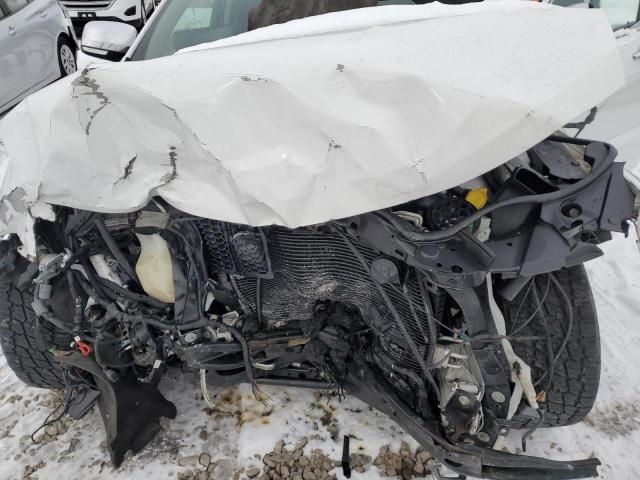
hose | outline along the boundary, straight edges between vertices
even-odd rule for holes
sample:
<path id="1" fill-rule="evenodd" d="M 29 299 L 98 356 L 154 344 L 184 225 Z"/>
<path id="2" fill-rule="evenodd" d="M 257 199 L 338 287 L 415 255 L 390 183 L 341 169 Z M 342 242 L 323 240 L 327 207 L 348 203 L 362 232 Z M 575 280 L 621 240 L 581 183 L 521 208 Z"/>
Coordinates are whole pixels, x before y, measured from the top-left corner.
<path id="1" fill-rule="evenodd" d="M 163 309 L 169 308 L 171 305 L 153 298 L 147 295 L 135 293 L 105 278 L 100 278 L 102 284 L 108 289 L 120 295 L 136 302 L 140 302 L 156 308 Z"/>
<path id="2" fill-rule="evenodd" d="M 107 228 L 102 217 L 97 215 L 94 222 L 99 232 L 106 244 L 109 250 L 125 272 L 132 280 L 140 285 L 140 281 L 135 271 L 120 249 Z"/>
<path id="3" fill-rule="evenodd" d="M 74 315 L 73 319 L 74 327 L 74 332 L 77 336 L 81 333 L 82 329 L 83 314 L 82 301 L 78 293 L 74 276 L 73 272 L 71 270 L 67 270 L 66 275 L 70 293 L 74 303 Z"/>
<path id="4" fill-rule="evenodd" d="M 50 323 L 63 332 L 76 336 L 77 334 L 72 327 L 71 327 L 65 322 L 60 319 L 53 314 L 39 297 L 39 289 L 40 287 L 37 283 L 34 292 L 34 299 L 31 306 L 36 316 Z M 83 334 L 82 338 L 92 342 L 96 342 L 94 338 Z"/>

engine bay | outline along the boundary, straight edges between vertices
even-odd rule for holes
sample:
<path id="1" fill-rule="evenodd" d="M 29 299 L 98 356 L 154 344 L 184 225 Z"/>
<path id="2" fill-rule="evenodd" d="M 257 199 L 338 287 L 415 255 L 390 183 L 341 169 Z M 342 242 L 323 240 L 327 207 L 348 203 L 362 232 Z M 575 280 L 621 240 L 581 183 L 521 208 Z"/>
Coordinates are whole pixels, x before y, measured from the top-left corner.
<path id="1" fill-rule="evenodd" d="M 70 335 L 71 345 L 51 345 L 51 353 L 71 371 L 71 384 L 93 385 L 99 392 L 114 464 L 121 464 L 127 451 L 141 449 L 159 429 L 159 416 L 175 416 L 175 408 L 154 389 L 166 369 L 178 366 L 199 376 L 204 402 L 214 407 L 207 388 L 249 382 L 258 401 L 269 404 L 261 384 L 325 389 L 339 396 L 349 392 L 392 417 L 449 468 L 466 475 L 500 478 L 543 472 L 547 478 L 579 478 L 593 474 L 598 461 L 556 462 L 504 453 L 498 450 L 514 415 L 529 415 L 535 425 L 545 399 L 526 362 L 515 352 L 511 342 L 543 340 L 507 331 L 506 305 L 513 301 L 535 278 L 564 268 L 576 266 L 601 254 L 597 245 L 613 231 L 627 232 L 634 196 L 622 176 L 622 164 L 614 164 L 615 149 L 605 144 L 553 136 L 522 156 L 464 185 L 388 209 L 306 227 L 254 227 L 188 215 L 156 197 L 143 209 L 131 213 L 105 214 L 59 207 L 54 222 L 38 221 L 38 258 L 19 257 L 17 236 L 4 262 L 20 272 L 19 285 L 33 289 L 33 309 L 39 319 Z M 53 308 L 64 295 L 68 308 Z M 131 422 L 143 409 L 149 413 L 142 419 Z"/>

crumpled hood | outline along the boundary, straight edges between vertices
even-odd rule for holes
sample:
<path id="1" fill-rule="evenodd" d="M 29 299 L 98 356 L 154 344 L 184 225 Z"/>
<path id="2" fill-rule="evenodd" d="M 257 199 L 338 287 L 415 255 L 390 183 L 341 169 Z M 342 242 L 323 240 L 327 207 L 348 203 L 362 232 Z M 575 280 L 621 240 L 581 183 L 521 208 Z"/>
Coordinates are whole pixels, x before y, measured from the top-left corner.
<path id="1" fill-rule="evenodd" d="M 431 5 L 380 7 L 330 14 L 263 29 L 151 61 L 98 65 L 60 81 L 26 99 L 0 122 L 0 231 L 20 233 L 26 254 L 35 252 L 31 231 L 34 217 L 53 218 L 49 203 L 102 212 L 126 212 L 142 207 L 156 194 L 189 214 L 258 226 L 276 224 L 292 227 L 313 224 L 396 205 L 458 185 L 518 155 L 618 89 L 624 80 L 615 40 L 605 16 L 598 10 L 567 9 L 529 2 L 498 2 L 459 6 Z"/>

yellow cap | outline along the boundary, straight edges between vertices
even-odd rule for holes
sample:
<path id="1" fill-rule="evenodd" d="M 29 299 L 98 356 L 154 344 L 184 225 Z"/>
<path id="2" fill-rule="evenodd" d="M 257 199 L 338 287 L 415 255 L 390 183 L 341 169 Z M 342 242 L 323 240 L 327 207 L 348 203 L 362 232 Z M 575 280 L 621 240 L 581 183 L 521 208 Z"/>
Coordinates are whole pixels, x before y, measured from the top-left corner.
<path id="1" fill-rule="evenodd" d="M 488 189 L 485 187 L 480 187 L 472 190 L 466 195 L 465 200 L 473 205 L 476 209 L 480 210 L 486 205 L 488 198 Z"/>

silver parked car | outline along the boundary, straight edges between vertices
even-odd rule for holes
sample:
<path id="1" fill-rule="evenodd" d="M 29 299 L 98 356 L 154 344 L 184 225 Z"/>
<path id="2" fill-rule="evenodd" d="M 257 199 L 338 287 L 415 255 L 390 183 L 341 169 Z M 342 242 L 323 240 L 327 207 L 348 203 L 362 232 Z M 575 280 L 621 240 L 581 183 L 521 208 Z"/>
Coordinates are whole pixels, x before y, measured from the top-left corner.
<path id="1" fill-rule="evenodd" d="M 0 0 L 0 113 L 5 111 L 33 92 L 61 77 L 75 72 L 77 43 L 68 13 L 56 0 Z"/>

